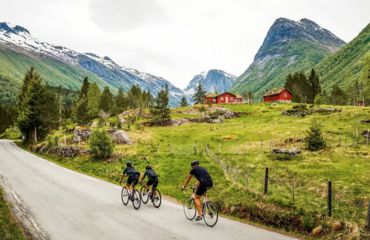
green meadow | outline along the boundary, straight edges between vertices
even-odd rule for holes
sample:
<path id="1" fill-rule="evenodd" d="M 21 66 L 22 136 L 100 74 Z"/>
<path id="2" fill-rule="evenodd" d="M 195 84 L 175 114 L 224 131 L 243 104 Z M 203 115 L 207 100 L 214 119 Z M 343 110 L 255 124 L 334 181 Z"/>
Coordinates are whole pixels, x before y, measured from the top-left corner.
<path id="1" fill-rule="evenodd" d="M 214 180 L 214 188 L 209 191 L 210 198 L 218 203 L 224 214 L 251 221 L 259 222 L 268 225 L 309 234 L 316 226 L 323 226 L 323 233 L 332 233 L 332 221 L 339 221 L 358 225 L 362 230 L 365 225 L 367 209 L 370 198 L 370 145 L 360 133 L 370 128 L 370 123 L 361 123 L 361 120 L 370 119 L 370 108 L 343 106 L 336 106 L 342 112 L 323 115 L 317 113 L 303 117 L 297 116 L 284 116 L 281 112 L 292 108 L 293 104 L 245 104 L 224 106 L 241 115 L 237 118 L 227 119 L 222 123 L 215 124 L 203 123 L 187 123 L 181 126 L 161 127 L 149 127 L 142 124 L 146 119 L 138 120 L 129 127 L 123 126 L 134 142 L 130 145 L 116 145 L 113 158 L 102 160 L 87 156 L 59 159 L 54 156 L 49 156 L 53 161 L 70 168 L 117 183 L 122 169 L 127 160 L 132 160 L 137 168 L 142 172 L 147 164 L 151 164 L 160 176 L 159 189 L 165 194 L 180 200 L 184 197 L 180 189 L 185 178 L 190 169 L 190 162 L 194 159 L 199 159 L 202 165 L 208 169 Z M 323 136 L 326 141 L 326 149 L 316 152 L 306 150 L 305 136 L 314 118 L 320 124 Z M 200 117 L 202 113 L 189 108 L 172 109 L 172 117 L 175 119 Z M 301 149 L 302 153 L 292 158 L 278 157 L 271 153 L 272 148 Z M 328 181 L 332 181 L 333 191 L 333 217 L 327 217 Z M 62 143 L 65 135 L 68 142 L 72 135 L 60 129 L 54 133 Z M 265 168 L 269 168 L 268 192 L 264 195 Z M 87 143 L 81 143 L 81 147 L 88 147 Z M 346 234 L 347 229 L 343 228 L 341 234 Z M 321 106 L 327 108 L 334 106 Z"/>

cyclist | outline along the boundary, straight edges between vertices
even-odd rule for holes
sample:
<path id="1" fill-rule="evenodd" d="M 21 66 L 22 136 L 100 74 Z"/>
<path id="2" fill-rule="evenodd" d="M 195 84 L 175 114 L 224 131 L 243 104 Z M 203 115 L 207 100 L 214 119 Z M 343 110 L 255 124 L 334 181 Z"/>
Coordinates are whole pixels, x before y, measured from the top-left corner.
<path id="1" fill-rule="evenodd" d="M 199 160 L 195 160 L 191 162 L 191 166 L 192 168 L 189 174 L 186 178 L 185 182 L 182 188 L 183 189 L 185 189 L 192 178 L 194 176 L 199 182 L 196 189 L 195 194 L 193 194 L 194 201 L 197 209 L 198 215 L 196 219 L 195 220 L 197 221 L 202 220 L 202 213 L 201 200 L 201 196 L 205 194 L 207 190 L 211 188 L 213 186 L 213 182 L 211 177 L 208 172 L 204 167 L 199 166 Z"/>
<path id="2" fill-rule="evenodd" d="M 148 180 L 145 186 L 148 191 L 149 189 L 149 187 L 152 186 L 152 193 L 154 193 L 154 191 L 158 185 L 158 176 L 154 170 L 153 169 L 151 165 L 147 165 L 146 168 L 146 170 L 140 182 L 141 183 L 142 183 L 147 175 L 148 179 Z M 153 197 L 155 197 L 154 194 Z"/>
<path id="3" fill-rule="evenodd" d="M 133 190 L 138 182 L 139 181 L 140 173 L 132 166 L 132 162 L 130 161 L 129 160 L 126 164 L 126 168 L 124 169 L 119 181 L 121 184 L 124 177 L 128 177 L 126 185 L 130 190 Z"/>

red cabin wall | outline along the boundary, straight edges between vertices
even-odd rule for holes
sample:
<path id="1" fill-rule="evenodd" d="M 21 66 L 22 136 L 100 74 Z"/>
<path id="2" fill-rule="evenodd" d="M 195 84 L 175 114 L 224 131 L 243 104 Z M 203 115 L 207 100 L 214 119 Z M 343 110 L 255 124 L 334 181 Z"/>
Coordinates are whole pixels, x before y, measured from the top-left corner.
<path id="1" fill-rule="evenodd" d="M 289 91 L 285 90 L 283 91 L 279 94 L 270 96 L 264 96 L 264 102 L 282 101 L 291 101 L 293 96 L 292 95 Z"/>

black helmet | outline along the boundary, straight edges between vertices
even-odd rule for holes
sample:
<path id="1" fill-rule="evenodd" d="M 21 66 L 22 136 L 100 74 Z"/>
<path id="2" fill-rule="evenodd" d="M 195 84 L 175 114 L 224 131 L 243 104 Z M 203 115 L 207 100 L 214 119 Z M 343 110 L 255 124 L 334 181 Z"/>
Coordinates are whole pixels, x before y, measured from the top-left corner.
<path id="1" fill-rule="evenodd" d="M 197 160 L 195 160 L 191 162 L 191 165 L 192 167 L 196 165 L 199 165 L 199 161 Z"/>
<path id="2" fill-rule="evenodd" d="M 132 161 L 127 161 L 126 164 L 127 167 L 132 167 Z"/>
<path id="3" fill-rule="evenodd" d="M 152 166 L 151 165 L 147 165 L 146 168 L 147 170 L 152 169 Z"/>

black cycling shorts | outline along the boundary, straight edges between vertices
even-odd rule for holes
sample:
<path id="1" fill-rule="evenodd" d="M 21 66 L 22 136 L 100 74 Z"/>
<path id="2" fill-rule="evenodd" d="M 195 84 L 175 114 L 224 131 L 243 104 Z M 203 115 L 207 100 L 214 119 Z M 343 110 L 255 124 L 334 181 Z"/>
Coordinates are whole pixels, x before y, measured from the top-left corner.
<path id="1" fill-rule="evenodd" d="M 137 184 L 139 180 L 139 176 L 137 175 L 131 175 L 133 176 L 129 176 L 127 180 L 127 184 L 130 185 L 135 185 Z"/>
<path id="2" fill-rule="evenodd" d="M 149 178 L 149 180 L 147 182 L 147 186 L 151 186 L 152 184 L 152 189 L 155 189 L 158 185 L 158 178 Z"/>
<path id="3" fill-rule="evenodd" d="M 201 196 L 209 189 L 213 186 L 213 182 L 211 181 L 204 181 L 199 183 L 198 187 L 195 192 L 196 195 Z"/>

